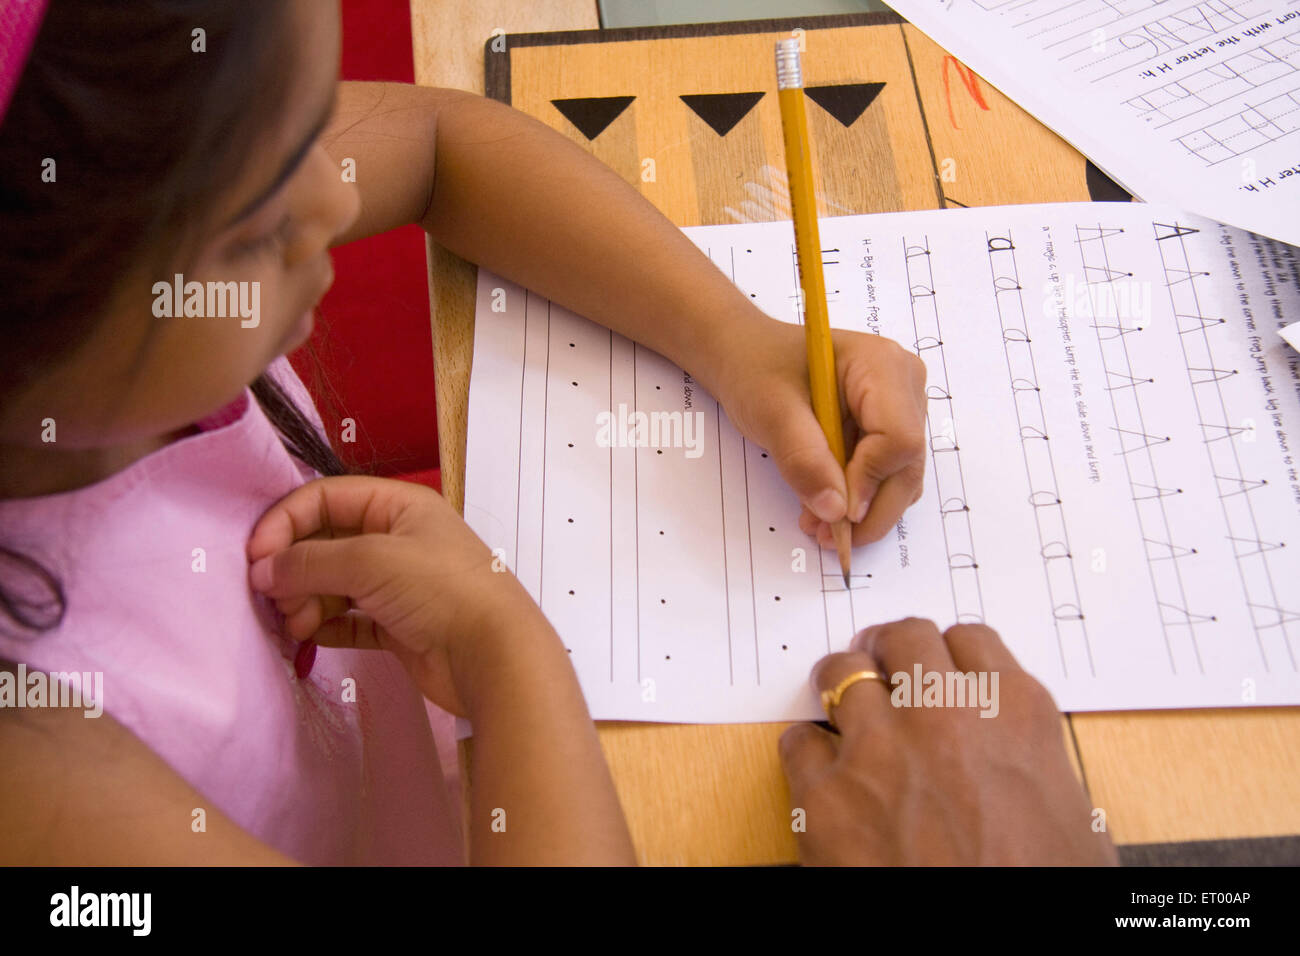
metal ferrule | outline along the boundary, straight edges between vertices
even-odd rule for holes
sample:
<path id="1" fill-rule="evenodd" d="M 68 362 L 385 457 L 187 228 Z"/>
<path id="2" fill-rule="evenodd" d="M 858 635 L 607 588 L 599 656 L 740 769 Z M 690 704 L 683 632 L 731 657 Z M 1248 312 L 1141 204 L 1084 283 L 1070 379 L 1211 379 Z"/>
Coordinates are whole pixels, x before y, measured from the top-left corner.
<path id="1" fill-rule="evenodd" d="M 776 60 L 778 89 L 802 88 L 803 84 L 799 47 L 799 40 L 794 38 L 778 41 L 776 45 Z"/>

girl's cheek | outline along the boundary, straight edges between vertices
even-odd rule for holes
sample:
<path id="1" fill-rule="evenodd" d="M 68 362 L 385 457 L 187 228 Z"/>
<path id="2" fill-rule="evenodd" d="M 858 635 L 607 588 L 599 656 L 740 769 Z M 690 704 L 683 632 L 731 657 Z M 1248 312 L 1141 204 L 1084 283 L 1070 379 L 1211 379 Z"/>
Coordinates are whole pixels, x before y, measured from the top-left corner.
<path id="1" fill-rule="evenodd" d="M 338 165 L 318 143 L 302 171 L 302 181 L 296 185 L 292 203 L 292 212 L 297 226 L 293 242 L 286 247 L 286 263 L 291 267 L 318 258 L 327 251 L 332 242 L 354 222 L 360 211 L 360 197 L 356 184 L 346 179 L 347 168 Z"/>
<path id="2" fill-rule="evenodd" d="M 319 217 L 319 213 L 314 211 L 304 211 L 298 219 L 290 241 L 285 246 L 283 260 L 285 270 L 290 271 L 303 264 L 319 258 L 328 248 L 328 238 L 325 230 L 313 217 Z"/>

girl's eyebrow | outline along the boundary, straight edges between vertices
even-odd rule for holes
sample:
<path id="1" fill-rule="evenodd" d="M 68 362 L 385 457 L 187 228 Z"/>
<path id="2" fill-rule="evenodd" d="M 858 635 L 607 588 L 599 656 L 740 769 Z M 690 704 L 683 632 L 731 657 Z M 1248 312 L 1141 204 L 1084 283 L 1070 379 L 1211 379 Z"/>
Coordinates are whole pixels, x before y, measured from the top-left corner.
<path id="1" fill-rule="evenodd" d="M 338 92 L 338 86 L 335 82 L 329 102 L 317 121 L 313 125 L 309 133 L 291 155 L 277 176 L 261 193 L 230 220 L 225 228 L 229 228 L 250 217 L 273 196 L 294 173 L 329 122 L 336 108 Z"/>

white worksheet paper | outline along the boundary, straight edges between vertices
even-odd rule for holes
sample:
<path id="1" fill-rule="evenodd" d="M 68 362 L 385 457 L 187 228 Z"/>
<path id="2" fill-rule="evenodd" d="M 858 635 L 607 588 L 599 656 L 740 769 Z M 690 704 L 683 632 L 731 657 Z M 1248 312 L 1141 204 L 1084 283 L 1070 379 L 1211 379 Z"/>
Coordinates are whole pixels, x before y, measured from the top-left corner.
<path id="1" fill-rule="evenodd" d="M 889 0 L 890 6 L 1076 148 L 1128 190 L 1146 201 L 1170 204 L 1292 244 L 1300 243 L 1300 0 Z"/>
<path id="2" fill-rule="evenodd" d="M 713 399 L 664 357 L 480 269 L 468 425 L 466 519 L 533 595 L 569 649 L 594 718 L 690 722 L 774 721 L 822 716 L 807 677 L 814 662 L 871 624 L 917 615 L 939 623 L 988 622 L 1066 710 L 1300 704 L 1300 408 L 1300 358 L 1276 332 L 1300 311 L 1296 249 L 1172 209 L 1133 203 L 1083 203 L 912 212 L 822 219 L 820 227 L 833 326 L 887 336 L 917 351 L 928 368 L 928 452 L 924 494 L 884 540 L 854 550 L 851 589 L 845 590 L 833 550 L 824 552 L 798 529 L 799 502 L 764 449 L 742 437 Z M 690 228 L 684 231 L 759 308 L 780 320 L 798 321 L 793 231 L 789 221 Z"/>

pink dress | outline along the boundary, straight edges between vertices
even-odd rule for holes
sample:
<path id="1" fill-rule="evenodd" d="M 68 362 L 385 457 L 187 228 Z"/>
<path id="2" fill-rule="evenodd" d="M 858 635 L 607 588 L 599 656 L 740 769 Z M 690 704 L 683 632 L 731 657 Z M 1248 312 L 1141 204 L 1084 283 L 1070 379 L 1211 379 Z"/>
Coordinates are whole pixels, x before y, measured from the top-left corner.
<path id="1" fill-rule="evenodd" d="M 0 657 L 41 671 L 103 672 L 103 710 L 128 728 L 220 811 L 265 843 L 307 864 L 428 864 L 464 862 L 457 803 L 446 785 L 429 718 L 451 739 L 448 716 L 426 704 L 394 657 L 386 653 L 320 648 L 311 672 L 300 681 L 293 671 L 294 644 L 282 637 L 275 605 L 249 588 L 245 544 L 253 525 L 272 503 L 317 474 L 290 456 L 248 388 L 237 401 L 199 424 L 201 433 L 180 439 L 91 487 L 35 498 L 0 500 L 0 545 L 36 560 L 63 583 L 67 611 L 58 628 L 44 632 L 27 631 L 0 611 Z M 283 356 L 268 369 L 320 429 L 312 399 Z M 0 563 L 6 589 L 11 589 L 11 572 Z"/>

